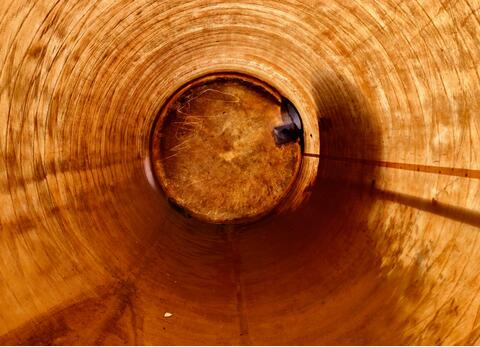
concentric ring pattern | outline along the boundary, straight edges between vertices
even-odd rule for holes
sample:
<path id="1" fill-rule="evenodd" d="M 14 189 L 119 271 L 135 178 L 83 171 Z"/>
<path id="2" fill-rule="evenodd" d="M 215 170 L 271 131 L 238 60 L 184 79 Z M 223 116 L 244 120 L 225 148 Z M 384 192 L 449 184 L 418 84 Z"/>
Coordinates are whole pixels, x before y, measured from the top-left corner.
<path id="1" fill-rule="evenodd" d="M 7 0 L 0 2 L 0 333 L 3 343 L 84 344 L 384 344 L 480 344 L 480 241 L 480 116 L 480 45 L 480 1 L 437 1 L 321 1 L 271 0 L 219 1 Z M 305 153 L 299 180 L 307 189 L 291 193 L 291 211 L 247 226 L 214 226 L 187 219 L 171 210 L 153 184 L 149 159 L 149 135 L 156 116 L 170 94 L 198 76 L 221 71 L 232 71 L 252 75 L 272 85 L 296 105 L 304 121 Z"/>

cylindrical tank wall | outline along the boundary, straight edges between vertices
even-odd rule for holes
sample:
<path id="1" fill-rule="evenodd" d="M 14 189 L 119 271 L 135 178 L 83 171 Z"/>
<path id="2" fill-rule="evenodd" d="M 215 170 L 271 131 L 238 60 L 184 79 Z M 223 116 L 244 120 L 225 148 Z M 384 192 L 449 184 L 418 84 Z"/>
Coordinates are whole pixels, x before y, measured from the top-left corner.
<path id="1" fill-rule="evenodd" d="M 16 344 L 470 344 L 480 344 L 479 248 L 480 206 L 480 101 L 479 40 L 480 18 L 478 1 L 282 1 L 266 0 L 224 1 L 91 1 L 9 0 L 0 2 L 0 259 L 0 342 Z M 306 134 L 303 179 L 310 187 L 306 195 L 296 197 L 301 207 L 247 226 L 227 226 L 200 224 L 173 211 L 153 187 L 149 159 L 149 137 L 156 115 L 169 96 L 182 85 L 204 74 L 229 70 L 252 75 L 272 85 L 296 105 L 310 133 Z"/>

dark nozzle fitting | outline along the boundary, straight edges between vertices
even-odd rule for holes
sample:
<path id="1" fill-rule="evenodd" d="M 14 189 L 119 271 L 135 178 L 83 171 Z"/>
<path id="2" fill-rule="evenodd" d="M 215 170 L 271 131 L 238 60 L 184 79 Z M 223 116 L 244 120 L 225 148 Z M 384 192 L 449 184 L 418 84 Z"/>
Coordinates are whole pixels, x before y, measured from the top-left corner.
<path id="1" fill-rule="evenodd" d="M 297 110 L 293 104 L 286 98 L 282 98 L 281 105 L 282 119 L 283 117 L 284 124 L 278 126 L 273 129 L 273 134 L 275 141 L 276 145 L 281 145 L 297 141 L 298 139 L 302 140 L 303 133 L 302 124 L 300 116 Z"/>
<path id="2" fill-rule="evenodd" d="M 290 124 L 285 124 L 274 128 L 273 132 L 274 136 L 275 142 L 277 145 L 281 145 L 293 142 L 296 142 L 300 135 L 299 133 L 299 129 L 292 123 L 288 123 Z"/>

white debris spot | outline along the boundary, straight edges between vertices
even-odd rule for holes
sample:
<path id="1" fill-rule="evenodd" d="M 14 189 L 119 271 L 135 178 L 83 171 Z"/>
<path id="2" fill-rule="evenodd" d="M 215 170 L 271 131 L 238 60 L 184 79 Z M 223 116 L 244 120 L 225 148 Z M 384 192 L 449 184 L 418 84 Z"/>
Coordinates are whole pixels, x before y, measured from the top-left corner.
<path id="1" fill-rule="evenodd" d="M 169 318 L 173 316 L 173 314 L 169 312 L 165 312 L 164 314 L 164 318 Z"/>
<path id="2" fill-rule="evenodd" d="M 451 134 L 451 129 L 447 126 L 440 124 L 439 123 L 439 127 L 438 131 L 435 136 L 432 140 L 432 146 L 435 150 L 439 150 L 441 146 L 443 147 L 449 143 L 449 137 Z"/>
<path id="3" fill-rule="evenodd" d="M 146 177 L 151 187 L 155 190 L 157 190 L 157 184 L 156 184 L 153 172 L 151 165 L 150 158 L 147 156 L 144 161 L 144 168 Z"/>

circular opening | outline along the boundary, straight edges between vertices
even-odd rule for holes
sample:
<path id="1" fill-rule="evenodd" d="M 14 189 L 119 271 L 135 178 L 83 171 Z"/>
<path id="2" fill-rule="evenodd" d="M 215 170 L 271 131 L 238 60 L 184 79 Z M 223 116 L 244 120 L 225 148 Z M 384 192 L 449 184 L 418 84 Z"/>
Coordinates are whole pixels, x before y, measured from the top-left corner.
<path id="1" fill-rule="evenodd" d="M 205 76 L 191 82 L 178 90 L 161 110 L 152 134 L 152 158 L 153 168 L 160 186 L 173 205 L 187 214 L 211 223 L 241 223 L 255 220 L 266 215 L 279 205 L 294 183 L 301 164 L 301 139 L 292 137 L 292 141 L 285 140 L 291 121 L 286 118 L 282 96 L 272 87 L 253 77 L 232 73 L 224 73 Z M 280 130 L 283 137 L 281 143 L 276 136 Z"/>

